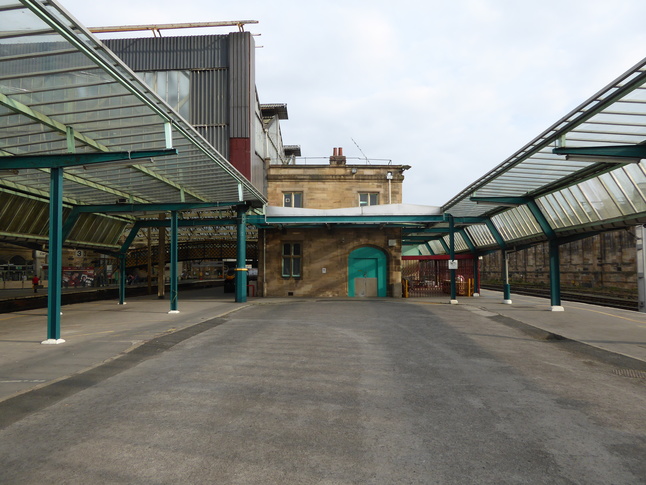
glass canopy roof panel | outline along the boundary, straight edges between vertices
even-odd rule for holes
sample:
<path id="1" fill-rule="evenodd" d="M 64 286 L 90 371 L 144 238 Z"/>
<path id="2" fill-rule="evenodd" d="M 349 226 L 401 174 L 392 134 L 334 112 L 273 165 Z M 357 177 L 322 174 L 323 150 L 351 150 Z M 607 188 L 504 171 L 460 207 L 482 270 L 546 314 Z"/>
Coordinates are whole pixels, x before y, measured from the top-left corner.
<path id="1" fill-rule="evenodd" d="M 444 246 L 442 244 L 439 240 L 432 240 L 427 243 L 431 250 L 433 254 L 438 255 L 445 254 Z"/>
<path id="2" fill-rule="evenodd" d="M 474 244 L 479 247 L 484 247 L 489 246 L 496 245 L 496 241 L 486 225 L 482 224 L 470 225 L 466 230 Z"/>
<path id="3" fill-rule="evenodd" d="M 551 151 L 558 146 L 592 146 L 638 144 L 646 141 L 646 90 L 643 86 L 646 81 L 646 60 L 643 60 L 553 125 L 513 155 L 472 184 L 444 205 L 442 209 L 458 217 L 474 217 L 491 215 L 504 210 L 504 206 L 478 205 L 468 199 L 475 195 L 479 197 L 526 196 L 535 198 L 608 171 L 611 167 L 595 160 L 583 161 L 566 160 L 564 156 L 555 155 Z M 611 177 L 608 185 L 614 188 L 605 191 L 605 202 L 601 202 L 598 180 L 594 185 L 593 202 L 578 202 L 576 209 L 569 210 L 560 220 L 565 223 L 575 212 L 589 214 L 587 204 L 606 216 L 618 210 L 612 198 L 618 196 L 617 204 L 624 205 L 632 199 L 617 181 L 617 177 Z"/>
<path id="4" fill-rule="evenodd" d="M 0 155 L 63 154 L 69 151 L 70 133 L 74 134 L 75 152 L 159 150 L 167 147 L 166 127 L 171 126 L 172 146 L 180 152 L 176 157 L 156 157 L 151 167 L 105 165 L 66 170 L 65 197 L 78 203 L 114 203 L 115 196 L 132 200 L 156 202 L 199 201 L 210 202 L 239 201 L 241 191 L 243 200 L 265 202 L 262 194 L 198 134 L 192 127 L 110 51 L 55 2 L 42 0 L 0 1 L 0 149 Z M 12 176 L 9 183 L 42 193 L 48 191 L 48 173 L 25 169 Z"/>

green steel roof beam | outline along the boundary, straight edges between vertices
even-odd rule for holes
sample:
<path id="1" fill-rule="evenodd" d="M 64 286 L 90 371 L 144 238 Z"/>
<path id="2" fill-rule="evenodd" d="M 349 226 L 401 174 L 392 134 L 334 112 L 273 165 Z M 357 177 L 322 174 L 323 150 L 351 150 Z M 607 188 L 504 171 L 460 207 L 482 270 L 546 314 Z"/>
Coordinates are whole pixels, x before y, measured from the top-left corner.
<path id="1" fill-rule="evenodd" d="M 431 227 L 433 228 L 405 229 L 404 232 L 406 234 L 422 234 L 427 233 L 436 234 L 440 233 L 445 234 L 449 232 L 450 228 L 448 227 Z"/>
<path id="2" fill-rule="evenodd" d="M 528 202 L 527 206 L 538 223 L 542 230 L 549 240 L 552 240 L 556 238 L 556 234 L 552 228 L 542 212 L 534 200 Z"/>
<path id="3" fill-rule="evenodd" d="M 418 223 L 443 222 L 442 216 L 371 216 L 365 215 L 363 216 L 303 216 L 281 217 L 267 217 L 266 222 L 270 224 L 315 224 L 336 223 L 340 224 L 347 223 L 351 224 L 356 223 L 382 223 L 386 224 L 391 223 Z"/>
<path id="4" fill-rule="evenodd" d="M 125 254 L 137 235 L 139 231 L 143 226 L 141 223 L 143 221 L 137 221 L 133 226 L 120 249 L 119 254 Z"/>
<path id="5" fill-rule="evenodd" d="M 125 204 L 89 205 L 78 205 L 78 212 L 102 213 L 107 212 L 118 212 L 122 213 L 133 212 L 152 212 L 177 211 L 197 209 L 205 209 L 217 207 L 226 207 L 238 205 L 240 202 L 207 202 L 185 203 L 177 202 L 179 203 L 143 203 L 133 204 L 129 203 Z"/>
<path id="6" fill-rule="evenodd" d="M 495 206 L 510 207 L 515 207 L 526 204 L 533 199 L 526 197 L 487 197 L 473 196 L 469 198 L 469 200 L 478 204 L 482 204 Z M 477 221 L 480 223 L 485 221 Z"/>
<path id="7" fill-rule="evenodd" d="M 482 224 L 486 223 L 487 218 L 483 217 L 454 217 L 455 224 Z"/>
<path id="8" fill-rule="evenodd" d="M 500 233 L 495 226 L 491 220 L 492 219 L 487 219 L 485 223 L 498 245 L 501 249 L 506 249 L 507 245 Z"/>
<path id="9" fill-rule="evenodd" d="M 238 220 L 234 219 L 181 219 L 177 222 L 179 227 L 192 227 L 215 226 L 234 226 Z M 171 226 L 170 220 L 159 220 L 151 219 L 149 220 L 138 220 L 136 224 L 141 228 L 153 227 L 158 228 Z"/>
<path id="10" fill-rule="evenodd" d="M 428 242 L 427 243 L 426 241 L 425 246 L 430 253 L 431 255 L 435 255 L 435 253 L 432 248 Z"/>
<path id="11" fill-rule="evenodd" d="M 440 242 L 444 249 L 445 253 L 450 255 L 451 253 L 450 249 L 444 238 L 438 238 L 440 239 L 436 239 Z"/>
<path id="12" fill-rule="evenodd" d="M 431 238 L 427 236 L 405 236 L 401 239 L 408 242 L 412 242 L 423 243 L 425 242 L 437 238 Z M 443 233 L 448 235 L 448 232 Z"/>
<path id="13" fill-rule="evenodd" d="M 495 205 L 503 207 L 515 207 L 526 204 L 531 212 L 544 233 L 550 240 L 555 238 L 556 235 L 533 198 L 529 197 L 481 197 L 473 196 L 469 200 L 479 203 Z M 490 229 L 492 228 L 487 224 Z"/>
<path id="14" fill-rule="evenodd" d="M 637 163 L 641 159 L 646 158 L 646 145 L 636 144 L 634 145 L 608 146 L 584 147 L 559 147 L 552 150 L 553 153 L 559 155 L 565 155 L 567 160 L 576 160 L 580 157 L 587 161 L 599 163 L 607 162 L 612 163 Z"/>
<path id="15" fill-rule="evenodd" d="M 0 94 L 0 104 L 16 112 L 26 116 L 55 130 L 67 135 L 68 131 L 68 126 L 40 112 L 34 110 L 28 106 L 12 99 L 1 93 Z M 100 151 L 110 151 L 107 147 L 92 139 L 82 134 L 72 130 L 74 138 L 84 144 L 92 147 Z"/>
<path id="16" fill-rule="evenodd" d="M 77 167 L 96 164 L 140 159 L 171 155 L 177 155 L 177 149 L 163 149 L 161 150 L 149 150 L 125 152 L 106 152 L 75 154 L 39 155 L 34 155 L 3 157 L 0 160 L 0 168 L 5 169 L 25 169 L 56 168 Z"/>
<path id="17" fill-rule="evenodd" d="M 473 243 L 470 237 L 464 228 L 460 228 L 455 231 L 460 234 L 472 253 L 476 253 L 477 252 L 477 248 L 476 247 Z"/>

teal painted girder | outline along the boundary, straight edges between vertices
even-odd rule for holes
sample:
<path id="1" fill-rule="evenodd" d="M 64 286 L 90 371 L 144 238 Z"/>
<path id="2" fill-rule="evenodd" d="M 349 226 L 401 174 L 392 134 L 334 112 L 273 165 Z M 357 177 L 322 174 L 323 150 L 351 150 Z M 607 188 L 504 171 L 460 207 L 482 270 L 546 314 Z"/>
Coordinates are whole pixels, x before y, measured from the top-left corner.
<path id="1" fill-rule="evenodd" d="M 472 253 L 476 253 L 477 249 L 473 243 L 470 236 L 468 234 L 464 228 L 460 228 L 455 231 L 460 234 Z"/>
<path id="2" fill-rule="evenodd" d="M 450 249 L 446 242 L 443 238 L 438 238 L 437 241 L 439 241 L 443 247 L 445 251 L 445 254 L 450 254 Z"/>
<path id="3" fill-rule="evenodd" d="M 281 217 L 266 217 L 265 222 L 270 225 L 285 224 L 340 224 L 381 223 L 385 224 L 392 223 L 420 223 L 443 222 L 443 216 L 367 216 L 303 216 Z"/>
<path id="4" fill-rule="evenodd" d="M 404 240 L 402 241 L 423 243 L 427 241 L 438 239 L 439 238 L 428 236 L 405 236 L 401 239 Z M 447 234 L 448 232 L 444 231 L 446 232 L 442 234 Z"/>
<path id="5" fill-rule="evenodd" d="M 576 155 L 594 158 L 596 156 L 601 157 L 618 158 L 617 162 L 622 162 L 621 158 L 626 158 L 636 160 L 646 158 L 646 145 L 636 144 L 634 145 L 610 146 L 582 147 L 560 147 L 552 149 L 552 153 L 559 155 Z"/>
<path id="6" fill-rule="evenodd" d="M 405 229 L 403 232 L 406 234 L 421 234 L 425 233 L 434 234 L 448 234 L 450 228 L 446 227 L 434 227 L 430 228 L 421 228 L 417 229 L 413 228 L 409 229 Z"/>
<path id="7" fill-rule="evenodd" d="M 498 245 L 501 249 L 505 249 L 506 247 L 506 243 L 504 239 L 493 223 L 490 219 L 487 219 L 486 224 L 489 230 L 496 241 Z"/>
<path id="8" fill-rule="evenodd" d="M 514 206 L 523 205 L 533 200 L 532 198 L 526 197 L 485 197 L 473 196 L 468 199 L 473 202 L 480 202 L 493 204 L 508 205 Z"/>
<path id="9" fill-rule="evenodd" d="M 89 212 L 93 213 L 110 212 L 119 212 L 123 213 L 134 212 L 151 212 L 178 211 L 198 209 L 203 209 L 217 207 L 232 207 L 237 205 L 241 202 L 209 202 L 187 203 L 178 202 L 176 203 L 169 203 L 123 204 L 91 205 L 75 206 L 73 210 L 80 212 Z"/>
<path id="10" fill-rule="evenodd" d="M 123 152 L 105 152 L 74 154 L 19 156 L 6 156 L 0 158 L 0 168 L 5 169 L 30 169 L 53 168 L 59 168 L 88 165 L 127 160 L 132 160 L 173 155 L 178 155 L 177 149 L 164 149 L 162 150 L 154 150 Z"/>
<path id="11" fill-rule="evenodd" d="M 542 230 L 549 240 L 556 239 L 556 234 L 545 217 L 543 213 L 538 206 L 534 200 L 530 200 L 527 204 L 527 206 L 538 223 Z"/>

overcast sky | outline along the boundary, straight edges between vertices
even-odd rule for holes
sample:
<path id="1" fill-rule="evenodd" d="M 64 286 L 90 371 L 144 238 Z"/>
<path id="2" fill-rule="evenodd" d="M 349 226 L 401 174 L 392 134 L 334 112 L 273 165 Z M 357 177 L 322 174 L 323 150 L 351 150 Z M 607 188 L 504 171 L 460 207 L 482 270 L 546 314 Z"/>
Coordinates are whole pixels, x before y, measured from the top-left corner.
<path id="1" fill-rule="evenodd" d="M 233 20 L 259 20 L 246 28 L 257 36 L 256 82 L 261 103 L 287 103 L 290 119 L 282 122 L 284 144 L 300 145 L 304 157 L 328 157 L 334 147 L 343 147 L 345 156 L 392 160 L 393 164 L 411 165 L 404 186 L 404 203 L 441 205 L 525 145 L 553 123 L 646 56 L 646 0 L 464 0 L 372 1 L 234 0 L 112 0 L 98 3 L 85 0 L 59 0 L 84 26 L 95 26 Z M 227 28 L 163 31 L 164 36 L 229 32 Z"/>

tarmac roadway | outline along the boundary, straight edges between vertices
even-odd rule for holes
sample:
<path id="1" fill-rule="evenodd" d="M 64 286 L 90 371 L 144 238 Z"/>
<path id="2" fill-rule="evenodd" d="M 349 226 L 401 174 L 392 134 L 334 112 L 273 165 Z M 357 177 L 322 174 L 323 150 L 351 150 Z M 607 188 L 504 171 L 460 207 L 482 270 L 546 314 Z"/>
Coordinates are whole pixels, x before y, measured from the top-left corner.
<path id="1" fill-rule="evenodd" d="M 168 315 L 168 302 L 147 296 L 130 299 L 125 307 L 101 301 L 63 307 L 63 345 L 42 346 L 45 310 L 0 315 L 0 484 L 597 484 L 646 484 L 646 361 L 639 356 L 646 347 L 646 314 L 578 305 L 558 314 L 547 311 L 548 303 L 528 297 L 503 306 L 499 295 L 487 291 L 481 299 L 462 299 L 459 305 L 431 299 L 251 299 L 245 304 L 234 303 L 217 288 L 180 293 L 180 315 Z M 582 334 L 595 343 L 563 338 L 553 329 Z M 601 320 L 620 334 L 601 331 Z"/>

